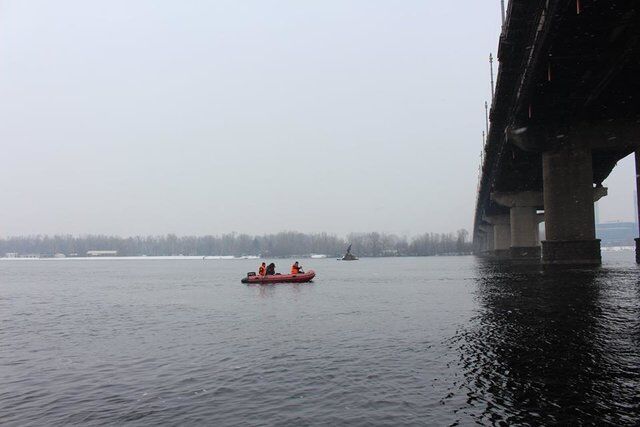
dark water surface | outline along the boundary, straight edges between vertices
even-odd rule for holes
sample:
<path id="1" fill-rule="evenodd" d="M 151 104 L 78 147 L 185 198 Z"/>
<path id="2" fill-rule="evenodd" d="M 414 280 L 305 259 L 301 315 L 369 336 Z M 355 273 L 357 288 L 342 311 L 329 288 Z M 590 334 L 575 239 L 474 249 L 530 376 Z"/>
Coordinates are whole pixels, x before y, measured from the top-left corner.
<path id="1" fill-rule="evenodd" d="M 305 260 L 318 274 L 315 283 L 303 285 L 244 286 L 238 282 L 245 271 L 257 269 L 256 261 L 190 260 L 1 261 L 0 271 L 0 425 L 122 425 L 332 425 L 569 424 L 639 425 L 640 421 L 640 275 L 631 252 L 606 255 L 604 268 L 545 273 L 536 267 L 501 267 L 469 257 L 366 259 L 351 263 L 328 260 Z"/>

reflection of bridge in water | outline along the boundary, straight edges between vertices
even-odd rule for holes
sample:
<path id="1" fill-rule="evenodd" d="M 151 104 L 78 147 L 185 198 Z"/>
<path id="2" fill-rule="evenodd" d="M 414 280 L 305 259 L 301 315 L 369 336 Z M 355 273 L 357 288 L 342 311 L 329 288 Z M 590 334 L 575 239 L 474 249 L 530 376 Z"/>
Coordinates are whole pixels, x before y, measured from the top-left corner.
<path id="1" fill-rule="evenodd" d="M 637 390 L 640 383 L 640 340 L 636 339 L 640 321 L 637 312 L 640 300 L 637 271 L 633 266 L 593 269 L 574 269 L 545 272 L 538 266 L 479 262 L 474 295 L 479 305 L 478 314 L 465 325 L 451 342 L 459 350 L 463 377 L 460 386 L 470 404 L 461 411 L 479 424 L 506 425 L 580 425 L 584 424 L 637 425 L 640 408 Z"/>
<path id="2" fill-rule="evenodd" d="M 498 57 L 500 65 L 490 116 L 491 124 L 485 147 L 474 224 L 475 252 L 499 258 L 522 259 L 541 259 L 548 264 L 600 264 L 600 243 L 595 234 L 594 201 L 607 195 L 607 189 L 601 186 L 618 161 L 640 148 L 640 7 L 635 0 L 590 1 L 584 0 L 511 0 L 499 43 Z M 546 240 L 540 243 L 538 227 L 544 220 Z M 636 167 L 640 175 L 640 154 L 636 153 Z M 640 246 L 635 252 L 640 256 Z"/>

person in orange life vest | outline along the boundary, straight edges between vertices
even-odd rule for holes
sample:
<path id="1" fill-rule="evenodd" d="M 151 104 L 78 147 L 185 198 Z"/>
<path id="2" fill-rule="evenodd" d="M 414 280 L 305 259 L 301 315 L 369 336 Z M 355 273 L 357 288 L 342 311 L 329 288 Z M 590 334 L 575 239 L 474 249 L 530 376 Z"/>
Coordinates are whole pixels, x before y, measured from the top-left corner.
<path id="1" fill-rule="evenodd" d="M 259 270 L 258 275 L 263 276 L 266 274 L 266 264 L 264 261 L 259 268 Z"/>
<path id="2" fill-rule="evenodd" d="M 291 274 L 295 274 L 304 273 L 304 272 L 298 262 L 297 261 L 292 265 L 291 270 Z"/>

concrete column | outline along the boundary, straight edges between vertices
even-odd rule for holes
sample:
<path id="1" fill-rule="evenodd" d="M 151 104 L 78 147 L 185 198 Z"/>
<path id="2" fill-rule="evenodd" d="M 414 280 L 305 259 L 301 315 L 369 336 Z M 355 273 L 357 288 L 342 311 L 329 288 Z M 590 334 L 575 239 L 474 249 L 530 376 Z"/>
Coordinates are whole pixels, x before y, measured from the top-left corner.
<path id="1" fill-rule="evenodd" d="M 480 228 L 483 232 L 485 241 L 484 246 L 484 252 L 492 253 L 494 250 L 494 225 L 481 225 Z"/>
<path id="2" fill-rule="evenodd" d="M 481 233 L 478 233 L 474 235 L 473 242 L 473 251 L 475 255 L 481 255 L 482 249 L 482 240 Z"/>
<path id="3" fill-rule="evenodd" d="M 511 236 L 510 215 L 495 215 L 487 218 L 487 222 L 493 225 L 493 235 L 494 239 L 493 246 L 493 253 L 496 258 L 510 258 L 510 252 Z"/>
<path id="4" fill-rule="evenodd" d="M 495 251 L 497 256 L 499 251 L 501 255 L 507 256 L 510 250 L 511 234 L 511 229 L 510 224 L 497 224 L 494 229 L 494 253 Z"/>
<path id="5" fill-rule="evenodd" d="M 537 215 L 537 210 L 543 208 L 543 193 L 534 191 L 523 191 L 521 192 L 500 192 L 492 193 L 491 199 L 500 205 L 510 209 L 511 240 L 510 245 L 510 257 L 513 259 L 523 259 L 540 261 L 540 252 L 538 224 L 541 222 L 541 215 Z"/>
<path id="6" fill-rule="evenodd" d="M 593 175 L 591 149 L 581 148 L 564 148 L 560 150 L 543 153 L 543 175 L 546 241 L 542 241 L 543 251 L 543 262 L 547 264 L 601 264 L 600 244 L 595 235 Z"/>
<path id="7" fill-rule="evenodd" d="M 478 249 L 478 253 L 479 255 L 483 255 L 485 254 L 487 249 L 486 240 L 486 234 L 483 233 L 479 235 Z"/>
<path id="8" fill-rule="evenodd" d="M 635 151 L 636 178 L 636 196 L 638 207 L 637 212 L 638 216 L 637 221 L 638 226 L 640 227 L 640 150 Z M 640 264 L 640 238 L 635 238 L 636 246 L 636 262 Z"/>
<path id="9" fill-rule="evenodd" d="M 522 258 L 539 260 L 541 251 L 538 242 L 538 231 L 539 217 L 535 207 L 519 206 L 515 206 L 510 209 L 511 230 L 511 246 L 510 250 L 512 258 L 517 259 Z"/>
<path id="10" fill-rule="evenodd" d="M 483 233 L 481 239 L 482 239 L 481 242 L 480 252 L 481 254 L 486 256 L 488 252 L 488 239 L 486 233 Z"/>

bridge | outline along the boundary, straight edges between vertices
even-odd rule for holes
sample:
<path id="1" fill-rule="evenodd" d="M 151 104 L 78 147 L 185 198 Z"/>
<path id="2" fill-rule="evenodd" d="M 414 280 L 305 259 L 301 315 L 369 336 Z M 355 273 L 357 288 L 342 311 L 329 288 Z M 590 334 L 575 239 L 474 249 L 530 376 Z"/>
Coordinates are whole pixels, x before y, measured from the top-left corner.
<path id="1" fill-rule="evenodd" d="M 500 259 L 541 261 L 546 264 L 597 264 L 601 262 L 600 243 L 595 234 L 594 202 L 608 193 L 602 184 L 619 160 L 640 149 L 640 2 L 632 0 L 510 0 L 498 47 L 499 68 L 490 113 L 490 126 L 485 145 L 476 205 L 473 239 L 476 253 Z M 544 222 L 545 238 L 541 243 L 538 230 L 540 222 Z M 640 155 L 636 153 L 636 167 L 640 176 Z M 640 260 L 640 246 L 637 242 L 636 257 Z"/>

